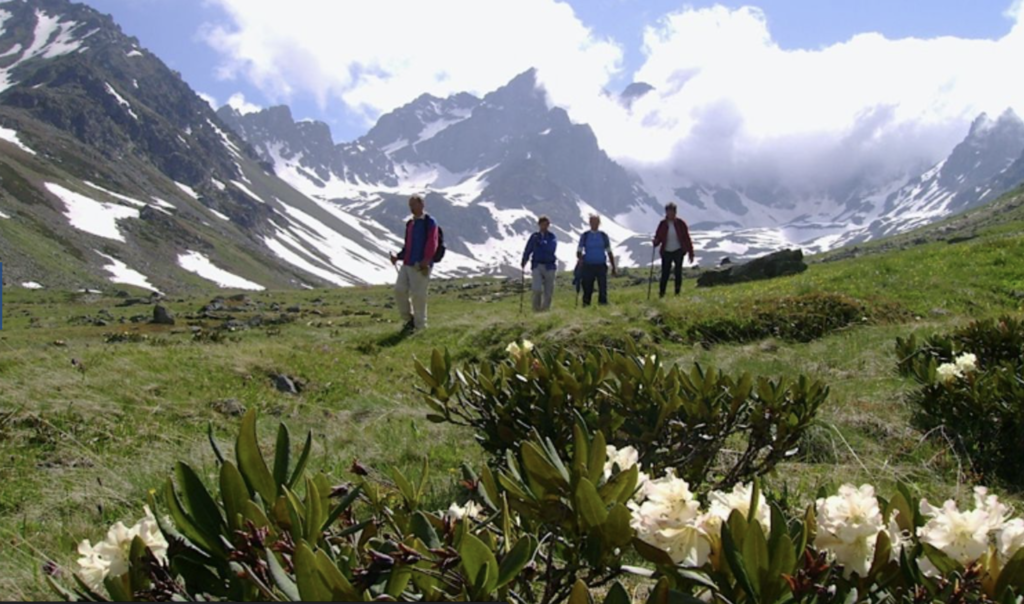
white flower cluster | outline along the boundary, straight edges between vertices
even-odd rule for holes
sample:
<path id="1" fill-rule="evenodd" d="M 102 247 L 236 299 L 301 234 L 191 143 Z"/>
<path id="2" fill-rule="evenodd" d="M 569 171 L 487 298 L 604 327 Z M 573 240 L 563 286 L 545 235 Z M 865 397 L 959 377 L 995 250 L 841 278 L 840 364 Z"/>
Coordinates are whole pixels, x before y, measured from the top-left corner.
<path id="1" fill-rule="evenodd" d="M 957 357 L 954 363 L 947 363 L 940 365 L 937 369 L 937 375 L 942 382 L 949 382 L 957 378 L 962 378 L 967 372 L 973 372 L 977 370 L 977 358 L 975 354 L 966 353 Z"/>
<path id="2" fill-rule="evenodd" d="M 534 348 L 534 344 L 528 340 L 523 340 L 521 344 L 514 342 L 510 343 L 506 348 L 506 352 L 515 359 L 517 359 L 524 355 L 529 355 Z"/>
<path id="3" fill-rule="evenodd" d="M 606 445 L 606 461 L 604 467 L 603 474 L 605 481 L 609 480 L 612 476 L 616 467 L 621 472 L 630 470 L 635 464 L 638 468 L 637 496 L 641 496 L 644 491 L 646 485 L 649 481 L 649 476 L 642 471 L 642 467 L 639 461 L 639 453 L 634 447 L 629 446 L 619 449 L 611 445 Z"/>
<path id="4" fill-rule="evenodd" d="M 82 541 L 78 547 L 79 558 L 78 562 L 80 578 L 92 589 L 97 590 L 103 586 L 104 579 L 109 576 L 118 577 L 128 572 L 131 543 L 139 536 L 159 562 L 165 563 L 167 559 L 167 551 L 168 543 L 160 531 L 158 523 L 147 505 L 144 509 L 145 516 L 129 529 L 120 521 L 110 528 L 105 539 L 94 546 L 87 540 Z"/>
<path id="5" fill-rule="evenodd" d="M 448 510 L 444 514 L 444 518 L 454 522 L 465 518 L 480 519 L 483 515 L 483 508 L 473 501 L 468 501 L 465 506 L 460 506 L 456 503 L 452 503 Z"/>
<path id="6" fill-rule="evenodd" d="M 836 561 L 843 566 L 847 577 L 854 573 L 866 576 L 875 557 L 875 551 L 879 534 L 887 531 L 892 547 L 892 558 L 897 559 L 902 549 L 909 541 L 909 536 L 900 531 L 897 521 L 898 512 L 894 512 L 888 523 L 885 523 L 873 486 L 865 484 L 858 488 L 848 484 L 840 487 L 838 495 L 816 500 L 816 519 L 818 527 L 815 543 L 817 549 L 830 552 Z"/>
<path id="7" fill-rule="evenodd" d="M 985 559 L 993 550 L 1000 567 L 1009 561 L 1024 545 L 1024 519 L 1018 518 L 1008 520 L 1009 508 L 1000 502 L 995 495 L 989 495 L 985 487 L 975 487 L 974 492 L 975 509 L 967 511 L 960 511 L 955 501 L 947 500 L 941 508 L 934 507 L 923 499 L 920 505 L 921 512 L 927 519 L 926 524 L 916 530 L 920 541 L 931 545 L 959 563 L 966 566 Z M 929 560 L 922 558 L 917 562 L 924 573 L 930 576 L 938 576 L 938 571 Z"/>
<path id="8" fill-rule="evenodd" d="M 721 527 L 735 509 L 745 516 L 749 515 L 753 494 L 753 485 L 738 485 L 730 492 L 711 492 L 707 510 L 702 510 L 687 482 L 678 477 L 671 468 L 661 479 L 645 481 L 640 492 L 641 504 L 632 503 L 632 526 L 641 540 L 666 552 L 676 564 L 693 568 L 702 567 L 717 554 L 720 544 Z M 755 517 L 766 533 L 770 530 L 770 511 L 759 493 L 758 498 L 763 502 L 758 507 Z"/>

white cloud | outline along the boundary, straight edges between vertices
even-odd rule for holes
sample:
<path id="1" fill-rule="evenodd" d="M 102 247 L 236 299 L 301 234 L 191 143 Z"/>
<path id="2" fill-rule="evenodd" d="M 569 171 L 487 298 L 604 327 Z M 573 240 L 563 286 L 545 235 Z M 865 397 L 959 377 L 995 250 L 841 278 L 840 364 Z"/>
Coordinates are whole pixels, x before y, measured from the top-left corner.
<path id="1" fill-rule="evenodd" d="M 243 93 L 239 92 L 234 94 L 228 99 L 227 104 L 243 115 L 259 112 L 263 109 L 261 106 L 248 102 Z"/>
<path id="2" fill-rule="evenodd" d="M 822 185 L 871 170 L 904 171 L 938 159 L 965 135 L 968 123 L 983 110 L 996 115 L 1010 105 L 1024 116 L 1024 81 L 1010 73 L 1024 52 L 1021 0 L 1006 11 L 1015 24 L 1011 32 L 997 41 L 948 38 L 890 40 L 871 32 L 816 50 L 785 50 L 773 41 L 764 12 L 756 8 L 687 8 L 666 15 L 644 32 L 644 62 L 634 78 L 656 87 L 627 110 L 601 92 L 621 69 L 622 51 L 616 42 L 598 37 L 577 18 L 568 4 L 551 0 L 443 0 L 436 2 L 385 0 L 357 5 L 309 0 L 212 0 L 224 8 L 232 22 L 206 29 L 206 40 L 223 55 L 222 77 L 249 79 L 272 100 L 286 102 L 296 95 L 313 96 L 322 104 L 337 98 L 369 121 L 425 92 L 441 96 L 460 91 L 487 93 L 533 66 L 553 103 L 566 107 L 575 121 L 590 123 L 608 154 L 634 166 L 670 166 L 697 180 L 782 180 Z"/>
<path id="3" fill-rule="evenodd" d="M 410 0 L 379 0 L 354 4 L 316 0 L 213 0 L 229 14 L 232 24 L 208 27 L 204 37 L 226 58 L 219 71 L 222 78 L 246 77 L 274 100 L 286 101 L 296 94 L 313 95 L 322 106 L 331 98 L 339 99 L 370 120 L 427 92 L 440 96 L 462 91 L 484 94 L 506 83 L 515 75 L 535 66 L 541 79 L 563 87 L 591 91 L 599 89 L 620 66 L 622 50 L 612 42 L 598 38 L 579 21 L 568 4 L 549 0 L 441 0 L 433 3 Z"/>
<path id="4" fill-rule="evenodd" d="M 213 96 L 206 93 L 197 91 L 196 95 L 206 102 L 215 110 L 219 108 L 217 101 Z"/>

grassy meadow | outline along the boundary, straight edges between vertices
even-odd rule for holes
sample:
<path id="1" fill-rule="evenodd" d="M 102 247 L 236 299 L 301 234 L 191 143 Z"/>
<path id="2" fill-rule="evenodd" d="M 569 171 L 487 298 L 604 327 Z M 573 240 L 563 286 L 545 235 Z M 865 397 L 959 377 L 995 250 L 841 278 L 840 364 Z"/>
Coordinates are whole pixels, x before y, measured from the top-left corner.
<path id="1" fill-rule="evenodd" d="M 428 456 L 434 478 L 430 500 L 445 509 L 457 491 L 458 466 L 483 462 L 483 453 L 466 430 L 427 423 L 412 362 L 446 346 L 457 360 L 469 362 L 502 357 L 506 343 L 524 336 L 541 346 L 565 345 L 583 351 L 599 346 L 621 347 L 628 336 L 669 361 L 772 376 L 809 375 L 831 385 L 831 395 L 800 455 L 767 480 L 768 487 L 807 504 L 821 485 L 869 481 L 888 493 L 897 480 L 907 482 L 914 492 L 938 500 L 968 494 L 971 478 L 942 435 L 925 435 L 911 427 L 903 396 L 915 384 L 895 373 L 895 337 L 945 331 L 976 318 L 1021 313 L 1024 300 L 1024 229 L 1017 196 L 1004 214 L 941 224 L 899 245 L 863 246 L 860 253 L 815 259 L 805 274 L 768 281 L 700 290 L 688 279 L 680 296 L 647 302 L 646 271 L 636 269 L 612 281 L 611 306 L 575 309 L 569 275 L 561 275 L 553 312 L 541 315 L 520 312 L 516 287 L 491 279 L 433 283 L 429 330 L 403 338 L 389 287 L 248 293 L 249 302 L 203 317 L 200 309 L 224 291 L 164 301 L 177 318 L 175 327 L 129 322 L 132 316 L 153 314 L 151 305 L 118 307 L 123 300 L 111 295 L 15 290 L 4 291 L 0 360 L 0 599 L 49 599 L 40 568 L 48 559 L 72 569 L 79 540 L 101 538 L 111 523 L 138 519 L 146 493 L 162 484 L 178 459 L 212 474 L 216 466 L 206 437 L 209 425 L 223 450 L 231 447 L 242 407 L 259 409 L 261 435 L 271 440 L 278 420 L 288 423 L 294 437 L 311 429 L 317 445 L 309 469 L 326 471 L 335 482 L 345 482 L 354 460 L 381 472 L 393 465 L 414 476 Z M 817 325 L 814 314 L 796 330 L 772 323 L 779 336 L 758 336 L 758 322 L 792 323 L 803 307 L 793 300 L 839 304 L 847 319 Z M 242 324 L 258 314 L 265 324 L 235 331 L 217 330 L 229 315 Z M 277 391 L 272 375 L 295 377 L 302 390 L 296 395 Z M 1024 494 L 994 488 L 1020 509 Z M 967 234 L 948 242 L 933 234 Z"/>

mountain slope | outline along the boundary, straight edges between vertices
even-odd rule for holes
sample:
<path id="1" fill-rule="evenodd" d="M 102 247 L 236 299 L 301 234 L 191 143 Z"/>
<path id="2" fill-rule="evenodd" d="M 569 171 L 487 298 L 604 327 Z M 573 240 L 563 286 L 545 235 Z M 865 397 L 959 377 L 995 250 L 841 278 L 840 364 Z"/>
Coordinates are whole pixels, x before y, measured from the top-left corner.
<path id="1" fill-rule="evenodd" d="M 174 72 L 120 30 L 111 19 L 85 6 L 61 0 L 31 0 L 0 4 L 0 144 L 0 251 L 8 284 L 32 283 L 64 288 L 95 288 L 111 282 L 131 283 L 166 292 L 217 285 L 255 289 L 380 282 L 393 272 L 386 254 L 399 244 L 388 228 L 305 197 L 264 169 L 254 151 L 222 123 L 210 107 Z"/>

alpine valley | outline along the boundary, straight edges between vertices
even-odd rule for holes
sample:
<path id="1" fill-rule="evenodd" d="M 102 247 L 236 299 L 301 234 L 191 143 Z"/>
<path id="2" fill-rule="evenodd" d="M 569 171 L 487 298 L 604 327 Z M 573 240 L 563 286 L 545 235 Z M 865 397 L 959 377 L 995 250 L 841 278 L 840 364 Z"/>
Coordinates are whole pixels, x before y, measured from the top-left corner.
<path id="1" fill-rule="evenodd" d="M 789 246 L 815 253 L 903 232 L 983 204 L 1024 182 L 1024 122 L 1010 110 L 994 118 L 982 114 L 946 159 L 918 174 L 867 174 L 826 190 L 794 192 L 781 186 L 746 187 L 704 181 L 681 166 L 666 173 L 627 168 L 606 155 L 589 125 L 574 123 L 562 108 L 551 106 L 531 69 L 481 98 L 463 92 L 444 99 L 425 94 L 382 116 L 364 137 L 338 144 L 325 123 L 296 120 L 286 105 L 245 114 L 226 106 L 214 111 L 182 78 L 100 12 L 66 0 L 0 0 L 0 258 L 4 265 L 4 287 L 92 289 L 124 284 L 167 293 L 217 287 L 255 290 L 388 283 L 394 276 L 387 254 L 398 249 L 410 193 L 426 194 L 427 210 L 442 224 L 449 253 L 436 270 L 441 277 L 517 274 L 522 246 L 539 213 L 550 216 L 561 243 L 558 258 L 571 268 L 576 240 L 591 212 L 600 214 L 622 266 L 645 266 L 650 260 L 650 238 L 665 202 L 676 200 L 693 231 L 700 264 L 710 267 L 722 258 L 744 259 Z M 619 97 L 625 105 L 657 90 L 636 82 Z"/>

